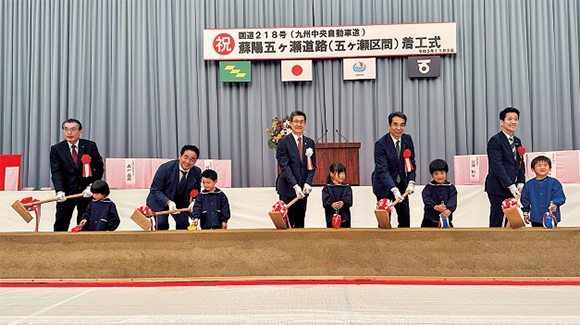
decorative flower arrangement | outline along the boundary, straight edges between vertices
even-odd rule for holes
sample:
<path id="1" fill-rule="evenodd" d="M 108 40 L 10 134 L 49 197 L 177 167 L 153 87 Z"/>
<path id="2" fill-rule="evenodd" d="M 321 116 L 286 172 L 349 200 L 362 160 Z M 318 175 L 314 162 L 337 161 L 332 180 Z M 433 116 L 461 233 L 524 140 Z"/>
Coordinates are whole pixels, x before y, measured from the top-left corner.
<path id="1" fill-rule="evenodd" d="M 290 121 L 288 116 L 284 116 L 282 120 L 276 117 L 272 120 L 272 129 L 266 129 L 266 131 L 270 136 L 267 142 L 269 149 L 277 149 L 278 141 L 283 137 L 291 133 L 291 129 L 289 125 Z"/>

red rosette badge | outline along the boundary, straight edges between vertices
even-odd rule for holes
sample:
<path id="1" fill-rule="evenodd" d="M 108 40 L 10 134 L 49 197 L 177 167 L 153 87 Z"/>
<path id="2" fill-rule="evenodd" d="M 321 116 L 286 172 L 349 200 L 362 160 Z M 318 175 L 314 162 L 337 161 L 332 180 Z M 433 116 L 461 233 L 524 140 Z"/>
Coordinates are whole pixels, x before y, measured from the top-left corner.
<path id="1" fill-rule="evenodd" d="M 190 193 L 190 198 L 196 198 L 199 193 L 200 192 L 196 189 L 192 189 L 192 191 Z"/>
<path id="2" fill-rule="evenodd" d="M 521 168 L 524 156 L 524 155 L 526 152 L 526 151 L 525 147 L 521 146 L 519 147 L 518 147 L 517 151 L 520 157 L 520 161 L 519 168 Z"/>
<path id="3" fill-rule="evenodd" d="M 407 173 L 413 170 L 414 169 L 410 161 L 411 153 L 410 149 L 405 149 L 403 153 L 403 157 L 405 158 L 405 170 Z"/>
<path id="4" fill-rule="evenodd" d="M 84 154 L 81 159 L 81 161 L 83 164 L 83 177 L 87 178 L 92 176 L 92 172 L 90 166 L 91 160 L 92 160 L 90 156 L 86 154 Z"/>

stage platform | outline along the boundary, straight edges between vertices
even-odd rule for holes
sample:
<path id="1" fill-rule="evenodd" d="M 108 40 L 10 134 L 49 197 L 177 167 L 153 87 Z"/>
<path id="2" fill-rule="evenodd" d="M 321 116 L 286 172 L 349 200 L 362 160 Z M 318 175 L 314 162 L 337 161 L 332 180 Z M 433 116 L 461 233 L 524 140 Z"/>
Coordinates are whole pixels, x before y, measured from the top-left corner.
<path id="1" fill-rule="evenodd" d="M 413 276 L 440 277 L 580 277 L 580 228 L 560 228 L 553 230 L 525 229 L 394 229 L 390 230 L 370 229 L 340 229 L 239 230 L 142 232 L 64 233 L 0 233 L 0 279 L 77 279 L 154 278 L 233 277 L 271 276 Z"/>
<path id="2" fill-rule="evenodd" d="M 268 213 L 278 198 L 274 188 L 227 188 L 222 190 L 228 196 L 233 216 L 227 226 L 231 229 L 275 229 Z M 489 202 L 482 185 L 458 185 L 458 208 L 454 215 L 454 224 L 456 228 L 487 228 L 489 223 Z M 14 192 L 0 192 L 0 232 L 33 232 L 35 227 L 34 220 L 27 224 L 11 207 L 14 202 L 30 195 L 39 200 L 55 197 L 54 191 L 18 191 Z M 118 231 L 141 231 L 141 228 L 129 218 L 137 206 L 144 204 L 149 191 L 142 189 L 132 190 L 112 190 L 110 197 L 117 207 L 121 221 Z M 352 209 L 352 228 L 375 228 L 377 224 L 374 214 L 376 199 L 370 186 L 354 186 L 353 191 L 354 204 Z M 561 207 L 562 221 L 558 227 L 580 227 L 580 184 L 562 184 L 568 201 Z M 326 228 L 321 195 L 322 187 L 315 187 L 308 199 L 307 212 L 305 223 L 306 228 Z M 417 185 L 415 193 L 409 197 L 411 209 L 411 227 L 420 227 L 424 209 L 421 196 L 421 192 L 424 186 Z M 43 232 L 51 232 L 54 225 L 55 203 L 42 204 L 42 215 L 39 230 Z M 170 229 L 175 229 L 173 219 L 170 218 Z M 397 227 L 397 222 L 392 222 L 393 227 Z M 392 218 L 396 221 L 396 213 Z"/>

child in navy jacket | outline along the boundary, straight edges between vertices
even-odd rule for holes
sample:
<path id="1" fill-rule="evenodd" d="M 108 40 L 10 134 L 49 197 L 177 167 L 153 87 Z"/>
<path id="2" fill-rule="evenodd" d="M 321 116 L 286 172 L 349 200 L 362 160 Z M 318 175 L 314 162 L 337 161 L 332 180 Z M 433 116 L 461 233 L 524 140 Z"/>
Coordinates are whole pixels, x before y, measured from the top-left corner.
<path id="1" fill-rule="evenodd" d="M 422 194 L 424 205 L 424 218 L 420 227 L 438 227 L 440 217 L 448 217 L 450 227 L 453 227 L 452 220 L 452 213 L 457 209 L 457 191 L 454 185 L 445 180 L 449 169 L 448 165 L 443 159 L 434 159 L 429 166 L 429 170 L 433 178 L 433 180 L 424 187 Z"/>
<path id="2" fill-rule="evenodd" d="M 120 219 L 115 205 L 111 200 L 107 198 L 110 193 L 109 185 L 104 180 L 97 180 L 92 184 L 90 189 L 92 193 L 93 199 L 89 204 L 82 216 L 82 219 L 79 225 L 83 227 L 83 230 L 94 231 L 113 231 L 117 229 L 120 223 Z"/>
<path id="3" fill-rule="evenodd" d="M 333 215 L 336 213 L 341 216 L 341 228 L 351 228 L 351 215 L 350 208 L 353 202 L 352 195 L 352 190 L 349 184 L 343 184 L 346 174 L 345 166 L 340 163 L 333 163 L 330 167 L 326 180 L 326 184 L 322 192 L 323 207 L 325 208 L 326 223 L 328 228 L 333 228 L 332 221 Z"/>
<path id="4" fill-rule="evenodd" d="M 193 208 L 193 225 L 196 226 L 200 225 L 201 229 L 227 229 L 227 223 L 230 218 L 230 209 L 228 200 L 226 195 L 215 186 L 217 182 L 218 176 L 214 170 L 206 169 L 201 174 L 202 183 L 204 190 L 196 197 L 195 204 Z"/>

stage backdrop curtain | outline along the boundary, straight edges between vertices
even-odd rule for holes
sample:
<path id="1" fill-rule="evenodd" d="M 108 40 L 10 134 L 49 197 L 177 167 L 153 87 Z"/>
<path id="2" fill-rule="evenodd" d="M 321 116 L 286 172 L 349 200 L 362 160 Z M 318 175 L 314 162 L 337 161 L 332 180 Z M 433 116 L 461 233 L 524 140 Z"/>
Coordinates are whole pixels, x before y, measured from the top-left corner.
<path id="1" fill-rule="evenodd" d="M 96 141 L 103 157 L 175 158 L 183 144 L 197 144 L 201 150 L 201 158 L 232 159 L 232 184 L 236 187 L 273 186 L 277 174 L 275 155 L 266 145 L 271 119 L 301 108 L 307 115 L 307 136 L 316 139 L 328 128 L 328 135 L 321 141 L 338 142 L 337 128 L 349 141 L 361 142 L 361 184 L 370 185 L 374 142 L 388 131 L 387 116 L 394 111 L 403 111 L 408 117 L 406 132 L 415 140 L 419 183 L 430 181 L 428 165 L 433 158 L 444 158 L 453 166 L 453 155 L 484 154 L 488 138 L 499 131 L 498 112 L 506 106 L 516 106 L 522 113 L 517 133 L 528 151 L 580 149 L 580 3 L 576 0 L 432 0 L 264 0 L 130 1 L 96 0 L 92 1 L 0 1 L 0 153 L 5 154 L 23 154 L 22 186 L 50 186 L 49 147 L 63 139 L 60 125 L 67 117 L 76 117 L 83 122 L 83 137 Z M 219 83 L 218 62 L 203 61 L 203 28 L 315 26 L 432 22 L 457 21 L 457 55 L 442 56 L 441 78 L 426 80 L 412 80 L 407 78 L 407 57 L 377 57 L 377 79 L 362 81 L 342 81 L 342 59 L 313 60 L 313 82 L 280 82 L 280 61 L 253 61 L 251 83 Z M 318 166 L 318 172 L 326 173 L 329 166 Z"/>

